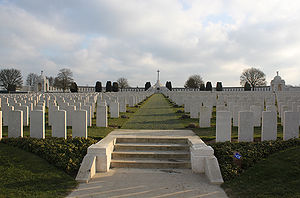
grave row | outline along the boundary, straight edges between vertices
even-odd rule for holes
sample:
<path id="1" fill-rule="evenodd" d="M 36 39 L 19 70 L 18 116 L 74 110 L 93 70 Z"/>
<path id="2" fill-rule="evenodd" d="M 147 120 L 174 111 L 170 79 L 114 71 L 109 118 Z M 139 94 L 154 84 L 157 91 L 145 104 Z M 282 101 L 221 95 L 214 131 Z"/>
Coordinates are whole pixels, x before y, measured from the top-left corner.
<path id="1" fill-rule="evenodd" d="M 70 94 L 66 93 L 26 94 L 4 94 L 0 95 L 1 112 L 0 127 L 0 138 L 2 138 L 2 126 L 8 126 L 8 137 L 23 137 L 23 126 L 30 126 L 30 137 L 43 138 L 45 137 L 45 112 L 48 108 L 48 124 L 51 128 L 53 137 L 62 137 L 66 138 L 66 130 L 67 126 L 72 126 L 72 137 L 87 137 L 87 127 L 92 125 L 92 118 L 96 117 L 96 126 L 101 127 L 107 127 L 107 121 L 108 109 L 109 109 L 111 118 L 118 118 L 120 112 L 125 112 L 128 104 L 131 108 L 145 99 L 151 93 L 122 92 L 117 93 L 91 93 L 87 94 L 75 93 Z"/>
<path id="2" fill-rule="evenodd" d="M 199 128 L 211 127 L 211 122 L 213 107 L 216 106 L 216 135 L 217 141 L 227 141 L 231 139 L 231 126 L 235 126 L 238 127 L 238 131 L 239 141 L 253 141 L 254 127 L 262 127 L 262 140 L 277 139 L 277 113 L 281 121 L 281 125 L 283 126 L 283 136 L 284 140 L 299 137 L 300 113 L 300 92 L 284 92 L 279 93 L 265 92 L 231 92 L 233 93 L 223 92 L 166 92 L 165 94 L 175 103 L 180 106 L 183 105 L 185 113 L 190 113 L 190 117 L 193 118 L 199 119 Z"/>

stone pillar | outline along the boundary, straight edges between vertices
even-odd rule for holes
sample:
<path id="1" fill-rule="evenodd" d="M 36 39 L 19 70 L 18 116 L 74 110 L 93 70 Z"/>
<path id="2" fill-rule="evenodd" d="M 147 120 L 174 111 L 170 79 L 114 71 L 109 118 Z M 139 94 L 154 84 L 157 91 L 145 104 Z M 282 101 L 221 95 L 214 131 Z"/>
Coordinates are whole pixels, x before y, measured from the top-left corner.
<path id="1" fill-rule="evenodd" d="M 30 137 L 35 138 L 40 138 L 44 139 L 45 137 L 45 120 L 44 111 L 40 110 L 35 110 L 31 112 L 30 117 Z"/>
<path id="2" fill-rule="evenodd" d="M 67 134 L 66 117 L 66 111 L 62 110 L 57 110 L 59 111 L 53 111 L 52 113 L 53 117 L 52 124 L 52 136 L 54 137 L 65 138 L 65 139 L 67 138 Z"/>
<path id="3" fill-rule="evenodd" d="M 110 105 L 110 117 L 113 118 L 119 118 L 119 103 L 117 102 L 111 102 Z"/>
<path id="4" fill-rule="evenodd" d="M 200 108 L 199 123 L 199 127 L 201 128 L 205 128 L 210 127 L 210 116 L 211 112 L 209 108 L 204 106 L 201 106 Z"/>
<path id="5" fill-rule="evenodd" d="M 253 142 L 254 124 L 253 118 L 254 116 L 253 112 L 241 111 L 239 112 L 238 127 L 238 141 L 241 142 Z"/>
<path id="6" fill-rule="evenodd" d="M 79 111 L 74 111 L 72 115 L 72 137 L 83 137 L 87 138 L 87 111 L 83 110 L 77 110 Z"/>
<path id="7" fill-rule="evenodd" d="M 295 112 L 285 111 L 284 113 L 284 117 L 283 134 L 283 140 L 288 140 L 294 138 L 299 138 L 299 112 Z"/>
<path id="8" fill-rule="evenodd" d="M 8 114 L 8 137 L 23 137 L 23 112 L 19 110 L 15 111 L 9 111 Z"/>
<path id="9" fill-rule="evenodd" d="M 251 105 L 250 107 L 250 111 L 253 112 L 254 116 L 254 126 L 257 127 L 261 126 L 261 115 L 262 117 L 261 113 L 262 115 L 261 107 L 256 105 Z"/>
<path id="10" fill-rule="evenodd" d="M 277 114 L 276 112 L 268 111 L 264 111 L 262 114 L 262 128 L 261 141 L 274 140 L 278 139 L 277 138 Z"/>
<path id="11" fill-rule="evenodd" d="M 107 127 L 107 107 L 105 103 L 101 103 L 103 104 L 97 105 L 96 120 L 96 126 L 99 127 Z"/>
<path id="12" fill-rule="evenodd" d="M 231 112 L 227 111 L 218 111 L 216 114 L 216 142 L 220 142 L 231 141 Z"/>

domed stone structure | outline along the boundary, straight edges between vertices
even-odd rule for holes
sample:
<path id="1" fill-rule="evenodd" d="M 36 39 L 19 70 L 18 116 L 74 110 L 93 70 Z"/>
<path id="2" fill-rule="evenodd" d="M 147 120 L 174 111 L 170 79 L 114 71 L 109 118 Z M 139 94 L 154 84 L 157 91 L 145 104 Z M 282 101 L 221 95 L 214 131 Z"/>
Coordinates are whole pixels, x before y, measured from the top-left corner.
<path id="1" fill-rule="evenodd" d="M 41 71 L 41 74 L 37 80 L 37 82 L 35 86 L 35 92 L 48 92 L 49 90 L 49 80 L 43 75 L 43 71 Z"/>
<path id="2" fill-rule="evenodd" d="M 274 91 L 285 91 L 286 89 L 285 81 L 279 76 L 279 72 L 277 70 L 277 74 L 271 82 L 271 90 Z"/>

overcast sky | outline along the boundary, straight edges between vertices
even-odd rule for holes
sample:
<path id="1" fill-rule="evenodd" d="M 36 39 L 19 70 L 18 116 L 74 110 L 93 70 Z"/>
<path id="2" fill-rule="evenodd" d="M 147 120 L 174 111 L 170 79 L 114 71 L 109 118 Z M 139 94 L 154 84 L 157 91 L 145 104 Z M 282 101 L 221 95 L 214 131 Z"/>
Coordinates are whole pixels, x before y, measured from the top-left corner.
<path id="1" fill-rule="evenodd" d="M 160 69 L 161 82 L 172 81 L 173 87 L 183 87 L 184 83 L 190 75 L 197 74 L 201 75 L 205 81 L 211 81 L 215 87 L 216 81 L 222 81 L 224 86 L 239 86 L 239 77 L 244 68 L 255 67 L 261 69 L 267 76 L 268 85 L 278 70 L 287 84 L 300 85 L 300 1 L 296 0 L 198 0 L 0 0 L 0 68 L 16 68 L 21 70 L 24 80 L 29 72 L 38 73 L 43 69 L 46 76 L 56 76 L 59 69 L 70 68 L 78 85 L 94 85 L 97 80 L 104 83 L 108 80 L 115 81 L 120 77 L 126 77 L 132 87 L 143 86 L 147 80 L 154 84 L 156 80 L 156 70 Z"/>

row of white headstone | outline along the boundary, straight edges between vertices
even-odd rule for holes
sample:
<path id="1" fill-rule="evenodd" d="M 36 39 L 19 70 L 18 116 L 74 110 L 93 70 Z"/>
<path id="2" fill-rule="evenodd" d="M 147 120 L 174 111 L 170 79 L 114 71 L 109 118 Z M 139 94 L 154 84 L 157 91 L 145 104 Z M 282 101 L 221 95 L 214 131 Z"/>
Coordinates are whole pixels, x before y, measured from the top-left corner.
<path id="1" fill-rule="evenodd" d="M 275 140 L 277 137 L 277 111 L 281 119 L 281 123 L 283 127 L 283 139 L 285 140 L 299 137 L 300 113 L 300 92 L 294 93 L 279 94 L 270 92 L 197 92 L 167 92 L 166 95 L 174 102 L 178 105 L 184 105 L 184 111 L 191 114 L 189 117 L 199 119 L 199 128 L 211 127 L 211 122 L 213 106 L 216 106 L 216 141 L 230 141 L 231 137 L 231 129 L 232 125 L 238 127 L 238 141 L 253 141 L 254 127 L 262 126 L 262 131 L 261 140 Z M 278 104 L 278 109 L 275 103 L 276 99 Z"/>
<path id="2" fill-rule="evenodd" d="M 2 137 L 2 124 L 8 127 L 8 137 L 23 137 L 23 126 L 30 126 L 30 137 L 39 138 L 45 138 L 45 107 L 48 106 L 48 123 L 51 128 L 53 137 L 67 137 L 67 126 L 72 126 L 72 137 L 87 137 L 87 127 L 92 125 L 92 118 L 94 114 L 97 100 L 96 117 L 96 127 L 107 127 L 108 105 L 110 112 L 110 118 L 118 118 L 120 112 L 126 112 L 126 105 L 133 106 L 145 99 L 150 93 L 138 93 L 124 92 L 126 93 L 90 94 L 86 95 L 82 94 L 66 94 L 24 95 L 1 95 L 0 102 L 3 112 L 1 110 L 0 129 L 0 140 Z"/>

